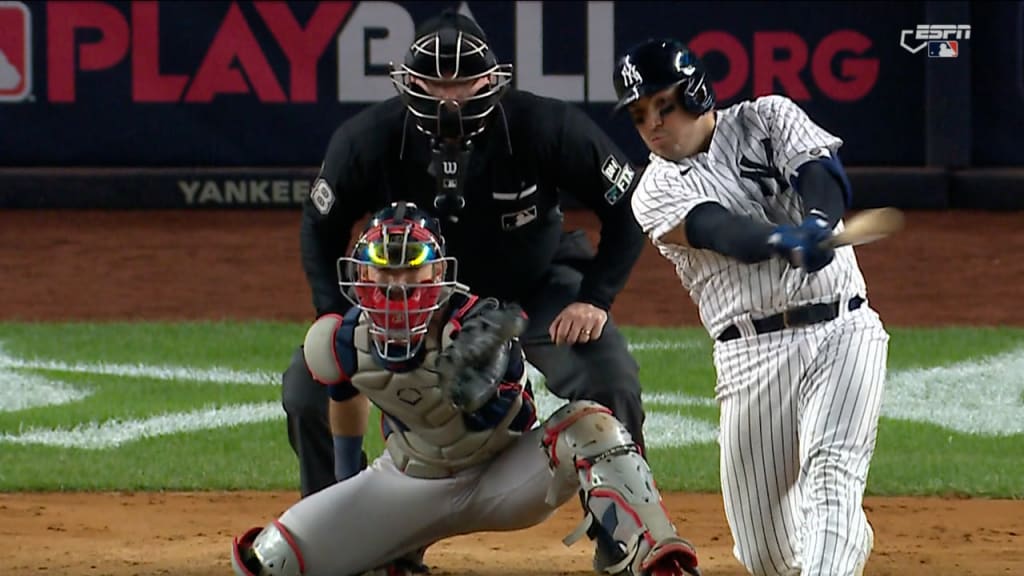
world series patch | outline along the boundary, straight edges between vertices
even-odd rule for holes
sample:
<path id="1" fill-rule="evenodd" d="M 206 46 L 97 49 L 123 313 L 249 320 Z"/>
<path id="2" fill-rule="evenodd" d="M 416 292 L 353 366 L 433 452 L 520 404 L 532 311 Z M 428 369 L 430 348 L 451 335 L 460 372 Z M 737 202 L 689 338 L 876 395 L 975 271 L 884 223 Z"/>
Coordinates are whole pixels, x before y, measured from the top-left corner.
<path id="1" fill-rule="evenodd" d="M 608 156 L 604 162 L 602 168 L 602 172 L 604 176 L 610 183 L 614 183 L 617 176 L 621 168 L 620 163 L 612 156 Z"/>
<path id="2" fill-rule="evenodd" d="M 614 205 L 626 192 L 629 188 L 635 176 L 635 171 L 628 163 L 624 164 L 620 164 L 614 157 L 609 156 L 602 165 L 602 173 L 611 185 L 604 195 L 607 202 Z"/>

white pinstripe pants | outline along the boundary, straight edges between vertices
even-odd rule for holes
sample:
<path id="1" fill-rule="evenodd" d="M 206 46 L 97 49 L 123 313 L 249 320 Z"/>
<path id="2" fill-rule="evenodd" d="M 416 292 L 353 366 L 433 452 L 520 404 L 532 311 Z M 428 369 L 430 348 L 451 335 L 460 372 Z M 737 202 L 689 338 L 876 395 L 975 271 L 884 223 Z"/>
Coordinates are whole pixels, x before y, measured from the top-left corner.
<path id="1" fill-rule="evenodd" d="M 875 441 L 885 377 L 889 337 L 876 313 L 865 304 L 854 312 L 843 310 L 839 318 L 826 323 L 716 343 L 713 354 L 718 377 L 716 394 L 720 404 L 721 479 L 725 509 L 735 544 L 734 555 L 754 575 L 844 576 L 854 574 L 870 553 L 871 531 L 861 504 Z"/>

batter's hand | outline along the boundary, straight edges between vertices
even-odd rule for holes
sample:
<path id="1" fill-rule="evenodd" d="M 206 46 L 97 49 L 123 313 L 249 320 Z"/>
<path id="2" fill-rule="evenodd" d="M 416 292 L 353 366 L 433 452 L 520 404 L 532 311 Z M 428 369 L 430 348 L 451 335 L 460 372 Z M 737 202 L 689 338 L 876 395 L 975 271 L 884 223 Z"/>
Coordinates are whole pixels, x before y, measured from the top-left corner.
<path id="1" fill-rule="evenodd" d="M 822 243 L 833 235 L 826 219 L 815 216 L 809 216 L 798 226 L 790 226 L 786 225 L 777 227 L 768 238 L 768 242 L 777 253 L 787 259 L 793 267 L 803 269 L 809 273 L 817 272 L 832 262 L 835 254 L 833 249 Z"/>
<path id="2" fill-rule="evenodd" d="M 575 345 L 598 340 L 608 319 L 608 315 L 606 311 L 591 304 L 580 302 L 574 302 L 566 307 L 555 319 L 549 327 L 549 334 L 552 341 L 557 345 L 564 344 Z"/>

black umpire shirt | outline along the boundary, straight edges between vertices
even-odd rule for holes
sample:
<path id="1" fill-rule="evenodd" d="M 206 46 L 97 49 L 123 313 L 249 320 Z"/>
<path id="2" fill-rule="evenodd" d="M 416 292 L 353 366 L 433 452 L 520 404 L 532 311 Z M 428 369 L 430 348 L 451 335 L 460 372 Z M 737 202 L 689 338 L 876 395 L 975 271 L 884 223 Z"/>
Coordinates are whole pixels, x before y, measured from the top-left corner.
<path id="1" fill-rule="evenodd" d="M 592 261 L 583 267 L 584 277 L 577 300 L 608 310 L 627 278 L 643 247 L 644 237 L 631 212 L 630 197 L 639 177 L 624 155 L 584 112 L 568 103 L 511 89 L 489 116 L 486 130 L 474 138 L 463 191 L 466 203 L 456 223 L 441 219 L 448 254 L 458 259 L 458 281 L 468 285 L 475 294 L 522 302 L 538 288 L 551 264 L 564 253 L 559 190 L 565 190 L 597 214 L 601 222 L 601 239 Z M 301 232 L 302 261 L 312 292 L 317 315 L 345 312 L 351 305 L 339 290 L 337 259 L 345 254 L 357 221 L 395 201 L 410 201 L 432 213 L 438 183 L 430 173 L 431 155 L 429 139 L 415 128 L 399 96 L 367 108 L 341 125 L 332 136 L 320 174 L 304 204 Z"/>

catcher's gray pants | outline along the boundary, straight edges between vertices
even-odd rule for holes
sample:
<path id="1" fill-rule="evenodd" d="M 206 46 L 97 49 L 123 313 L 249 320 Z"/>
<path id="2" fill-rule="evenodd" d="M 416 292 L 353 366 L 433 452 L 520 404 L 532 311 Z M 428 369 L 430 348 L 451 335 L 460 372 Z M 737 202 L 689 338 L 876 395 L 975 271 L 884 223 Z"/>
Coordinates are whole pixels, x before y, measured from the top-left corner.
<path id="1" fill-rule="evenodd" d="M 610 317 L 599 340 L 574 346 L 555 346 L 548 337 L 548 327 L 561 310 L 576 299 L 583 274 L 568 265 L 558 264 L 551 267 L 542 287 L 520 303 L 531 320 L 526 332 L 521 338 L 528 361 L 545 374 L 549 391 L 566 401 L 591 400 L 608 407 L 625 426 L 637 444 L 644 448 L 643 430 L 644 415 L 641 403 L 638 364 L 628 350 L 626 341 Z M 333 448 L 327 417 L 328 396 L 325 387 L 312 380 L 300 347 L 293 355 L 291 363 L 283 375 L 282 402 L 287 415 L 289 441 L 299 460 L 301 493 L 305 497 L 334 483 Z"/>
<path id="2" fill-rule="evenodd" d="M 448 537 L 481 531 L 507 531 L 527 528 L 543 522 L 578 490 L 578 484 L 568 483 L 558 491 L 557 505 L 545 504 L 546 493 L 553 479 L 541 442 L 543 427 L 532 430 L 492 461 L 444 479 L 422 479 L 409 477 L 397 470 L 387 452 L 356 476 L 331 486 L 299 501 L 279 518 L 294 538 L 303 558 L 306 576 L 339 576 L 355 574 L 381 566 L 394 559 Z"/>

